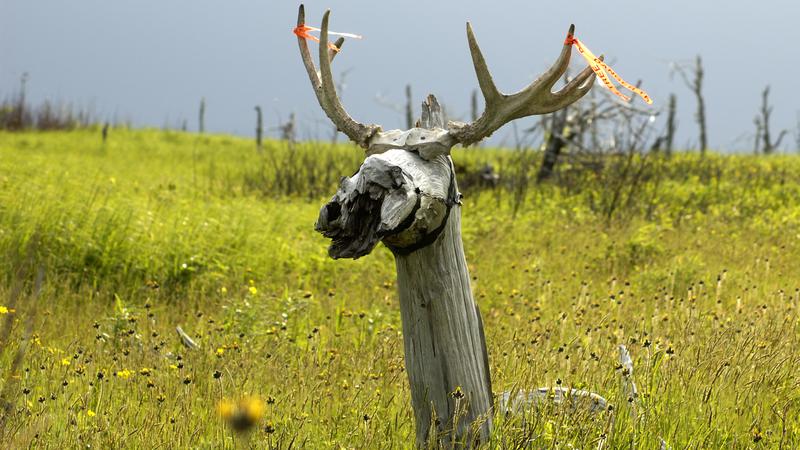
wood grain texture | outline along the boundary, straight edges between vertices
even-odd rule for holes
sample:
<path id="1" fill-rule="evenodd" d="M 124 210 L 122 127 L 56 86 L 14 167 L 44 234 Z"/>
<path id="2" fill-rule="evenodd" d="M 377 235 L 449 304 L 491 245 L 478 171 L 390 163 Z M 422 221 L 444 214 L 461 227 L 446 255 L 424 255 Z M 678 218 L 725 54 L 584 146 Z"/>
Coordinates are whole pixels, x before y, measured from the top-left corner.
<path id="1" fill-rule="evenodd" d="M 444 230 L 433 244 L 406 255 L 396 255 L 396 263 L 403 330 L 406 368 L 409 379 L 417 426 L 417 444 L 426 442 L 434 414 L 441 422 L 433 428 L 446 434 L 453 428 L 461 439 L 486 440 L 491 429 L 492 395 L 487 352 L 481 317 L 473 297 L 461 237 L 460 206 L 453 207 Z M 456 420 L 456 401 L 467 405 Z M 479 423 L 477 435 L 471 435 L 469 428 L 472 423 Z M 458 388 L 465 395 L 461 400 L 455 392 Z"/>

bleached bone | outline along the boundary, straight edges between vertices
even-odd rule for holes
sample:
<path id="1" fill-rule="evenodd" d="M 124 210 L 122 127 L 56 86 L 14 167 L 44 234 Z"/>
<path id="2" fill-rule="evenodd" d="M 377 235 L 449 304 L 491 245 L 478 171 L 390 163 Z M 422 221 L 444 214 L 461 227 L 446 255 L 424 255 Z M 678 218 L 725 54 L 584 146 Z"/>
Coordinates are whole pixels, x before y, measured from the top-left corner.
<path id="1" fill-rule="evenodd" d="M 638 416 L 638 391 L 633 379 L 634 371 L 632 359 L 625 345 L 619 345 L 618 348 L 620 365 L 622 366 L 621 379 L 624 391 L 628 398 L 631 416 L 635 421 Z"/>
<path id="2" fill-rule="evenodd" d="M 618 347 L 620 364 L 623 370 L 622 376 L 626 389 L 626 394 L 631 398 L 636 399 L 638 396 L 638 391 L 633 380 L 634 370 L 631 356 L 625 345 L 619 345 Z"/>
<path id="3" fill-rule="evenodd" d="M 595 393 L 584 390 L 561 387 L 548 388 L 541 387 L 533 391 L 519 391 L 515 393 L 507 390 L 498 396 L 498 404 L 503 414 L 523 413 L 527 410 L 549 404 L 569 406 L 573 410 L 583 409 L 589 412 L 596 413 L 608 410 L 609 404 L 606 399 Z"/>
<path id="4" fill-rule="evenodd" d="M 199 345 L 193 340 L 191 338 L 188 334 L 184 332 L 180 326 L 176 326 L 176 331 L 180 338 L 183 345 L 188 348 L 192 350 L 198 349 Z"/>

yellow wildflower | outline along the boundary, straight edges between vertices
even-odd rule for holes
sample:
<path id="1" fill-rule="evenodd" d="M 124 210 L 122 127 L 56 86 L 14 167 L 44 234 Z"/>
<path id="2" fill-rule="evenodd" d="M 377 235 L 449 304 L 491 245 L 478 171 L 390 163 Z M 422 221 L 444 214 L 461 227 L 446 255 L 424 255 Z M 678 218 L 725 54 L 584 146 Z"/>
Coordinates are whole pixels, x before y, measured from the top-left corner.
<path id="1" fill-rule="evenodd" d="M 89 409 L 87 412 L 87 416 L 90 417 L 94 417 L 96 414 L 93 410 Z"/>
<path id="2" fill-rule="evenodd" d="M 133 373 L 133 372 L 127 369 L 123 369 L 125 370 L 119 371 L 117 373 L 117 377 L 123 379 L 129 379 Z"/>
<path id="3" fill-rule="evenodd" d="M 263 401 L 256 397 L 245 397 L 235 402 L 230 400 L 224 399 L 220 401 L 217 407 L 218 412 L 223 419 L 227 421 L 232 428 L 237 431 L 247 431 L 262 419 L 265 408 Z"/>
<path id="4" fill-rule="evenodd" d="M 255 295 L 259 292 L 255 286 L 250 286 L 248 290 L 249 290 L 250 294 Z"/>
<path id="5" fill-rule="evenodd" d="M 71 363 L 70 359 L 68 358 L 62 358 L 61 363 L 62 366 L 69 366 Z"/>
<path id="6" fill-rule="evenodd" d="M 217 408 L 218 412 L 223 419 L 228 420 L 231 418 L 236 411 L 236 404 L 232 401 L 227 399 L 223 399 L 218 403 Z"/>

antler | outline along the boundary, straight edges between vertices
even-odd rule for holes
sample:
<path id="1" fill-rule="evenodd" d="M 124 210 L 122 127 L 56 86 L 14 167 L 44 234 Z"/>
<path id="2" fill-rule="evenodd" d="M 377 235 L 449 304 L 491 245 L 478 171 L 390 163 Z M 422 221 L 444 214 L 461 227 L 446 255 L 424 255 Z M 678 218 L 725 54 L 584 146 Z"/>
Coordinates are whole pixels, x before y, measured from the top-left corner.
<path id="1" fill-rule="evenodd" d="M 452 121 L 448 126 L 449 133 L 455 140 L 463 145 L 469 145 L 489 136 L 503 125 L 515 119 L 532 115 L 545 114 L 564 108 L 584 96 L 594 84 L 595 76 L 591 67 L 587 67 L 577 76 L 555 93 L 550 90 L 567 69 L 571 53 L 571 44 L 570 39 L 574 33 L 574 25 L 570 26 L 567 39 L 557 60 L 546 72 L 524 89 L 514 94 L 509 95 L 501 93 L 496 87 L 475 37 L 470 23 L 467 22 L 467 36 L 475 70 L 486 105 L 484 113 L 475 121 L 468 124 Z"/>
<path id="2" fill-rule="evenodd" d="M 298 35 L 298 40 L 301 56 L 320 105 L 327 115 L 340 131 L 344 133 L 354 142 L 366 149 L 372 136 L 381 131 L 381 127 L 373 124 L 365 125 L 352 119 L 345 110 L 337 94 L 331 70 L 331 63 L 337 52 L 328 49 L 328 26 L 330 10 L 327 10 L 324 14 L 321 27 L 319 47 L 319 56 L 320 72 L 317 71 L 310 53 L 306 39 Z M 297 23 L 298 27 L 305 25 L 305 17 L 304 6 L 300 4 Z M 335 44 L 340 49 L 344 39 L 340 38 Z"/>
<path id="3" fill-rule="evenodd" d="M 447 154 L 454 143 L 469 145 L 489 136 L 507 122 L 523 117 L 549 113 L 566 107 L 584 96 L 593 87 L 595 76 L 589 66 L 558 91 L 552 93 L 552 88 L 568 67 L 571 53 L 571 38 L 574 33 L 574 25 L 570 26 L 567 39 L 557 60 L 545 73 L 523 90 L 511 95 L 501 93 L 496 87 L 474 35 L 471 24 L 467 22 L 467 37 L 478 81 L 486 103 L 485 112 L 473 123 L 450 122 L 446 131 L 438 128 L 431 129 L 393 130 L 384 133 L 379 125 L 365 125 L 352 119 L 345 110 L 337 94 L 331 71 L 331 63 L 338 52 L 328 48 L 328 26 L 330 9 L 323 16 L 319 41 L 319 56 L 320 72 L 315 68 L 305 37 L 297 36 L 301 56 L 320 105 L 332 122 L 353 141 L 371 153 L 378 153 L 394 148 L 403 148 L 418 151 L 425 160 L 439 154 Z M 297 27 L 305 26 L 304 5 L 299 6 Z M 344 39 L 340 39 L 334 44 L 337 49 L 341 48 Z"/>

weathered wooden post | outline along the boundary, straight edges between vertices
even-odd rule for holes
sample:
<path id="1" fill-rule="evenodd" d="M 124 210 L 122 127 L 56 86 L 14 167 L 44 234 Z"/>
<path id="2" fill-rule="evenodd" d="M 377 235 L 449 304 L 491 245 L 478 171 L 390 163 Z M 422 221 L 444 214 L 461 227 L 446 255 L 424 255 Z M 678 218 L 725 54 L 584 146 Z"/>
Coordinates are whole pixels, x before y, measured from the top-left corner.
<path id="1" fill-rule="evenodd" d="M 344 109 L 336 92 L 330 64 L 337 52 L 328 48 L 329 11 L 323 16 L 319 46 L 319 73 L 315 67 L 305 38 L 298 38 L 301 56 L 320 105 L 339 130 L 366 150 L 367 156 L 357 174 L 343 179 L 336 194 L 320 211 L 316 229 L 333 240 L 328 253 L 334 258 L 357 258 L 370 253 L 380 240 L 395 254 L 403 331 L 405 358 L 416 422 L 416 441 L 421 446 L 431 438 L 446 446 L 487 440 L 492 425 L 493 401 L 487 351 L 481 318 L 470 287 L 470 279 L 462 245 L 460 221 L 460 200 L 449 149 L 456 144 L 470 145 L 490 135 L 504 124 L 517 118 L 556 111 L 576 101 L 588 92 L 594 83 L 594 73 L 588 68 L 556 93 L 550 90 L 568 67 L 571 46 L 565 44 L 556 63 L 538 79 L 520 92 L 510 95 L 500 93 L 496 88 L 469 24 L 467 28 L 468 41 L 480 87 L 486 101 L 486 111 L 472 123 L 445 122 L 441 109 L 433 95 L 424 103 L 419 127 L 405 131 L 397 130 L 383 131 L 378 125 L 364 125 L 352 119 Z M 298 27 L 305 25 L 304 7 L 300 5 Z"/>

